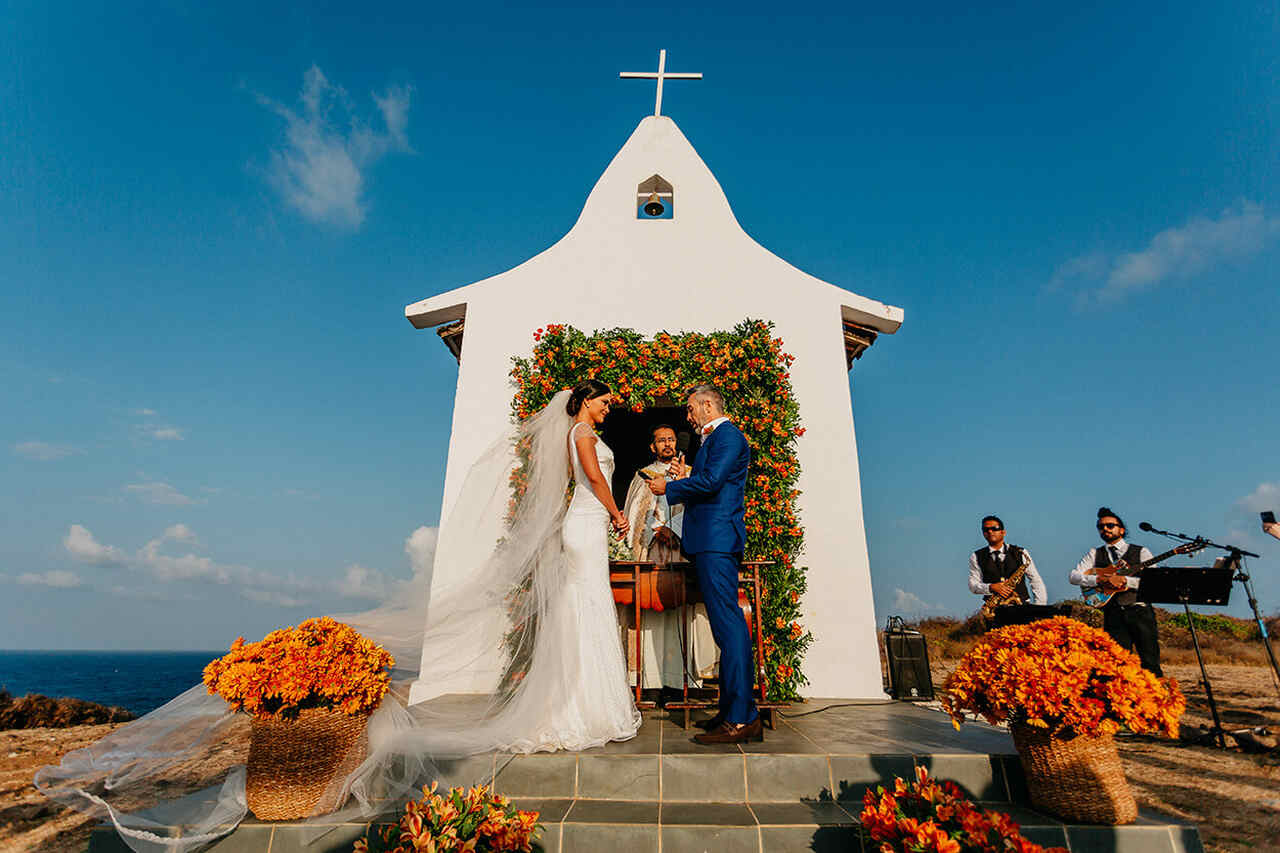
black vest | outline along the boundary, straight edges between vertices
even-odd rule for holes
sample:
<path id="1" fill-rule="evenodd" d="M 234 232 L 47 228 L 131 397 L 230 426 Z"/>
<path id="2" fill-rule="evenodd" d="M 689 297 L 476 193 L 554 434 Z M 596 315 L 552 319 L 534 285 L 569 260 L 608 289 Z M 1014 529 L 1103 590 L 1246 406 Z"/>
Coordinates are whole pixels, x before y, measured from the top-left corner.
<path id="1" fill-rule="evenodd" d="M 1023 550 L 1016 546 L 1008 545 L 1003 561 L 999 563 L 993 558 L 989 547 L 982 547 L 974 552 L 977 562 L 982 574 L 983 583 L 989 584 L 1001 581 L 1013 574 L 1022 565 L 1023 557 Z M 1028 603 L 1030 599 L 1025 573 L 1022 578 L 1016 585 L 1015 589 L 1023 603 Z"/>
<path id="2" fill-rule="evenodd" d="M 1137 590 L 1126 589 L 1115 593 L 1105 606 L 1109 607 L 1113 605 L 1121 606 L 1134 604 L 1138 602 Z M 1126 551 L 1121 555 L 1121 559 L 1131 567 L 1141 563 L 1141 546 L 1128 543 Z M 1106 545 L 1095 548 L 1095 557 L 1094 564 L 1095 568 L 1102 568 L 1112 565 L 1108 549 Z"/>

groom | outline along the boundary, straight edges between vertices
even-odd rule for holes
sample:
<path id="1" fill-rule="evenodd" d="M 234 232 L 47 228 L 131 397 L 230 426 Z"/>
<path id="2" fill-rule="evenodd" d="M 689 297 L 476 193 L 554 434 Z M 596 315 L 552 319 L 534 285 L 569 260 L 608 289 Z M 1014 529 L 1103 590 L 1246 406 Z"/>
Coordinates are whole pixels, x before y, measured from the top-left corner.
<path id="1" fill-rule="evenodd" d="M 709 730 L 693 739 L 701 744 L 729 744 L 763 740 L 763 727 L 752 695 L 753 673 L 750 633 L 738 604 L 738 578 L 745 543 L 744 492 L 751 452 L 743 433 L 725 416 L 724 397 L 711 385 L 699 385 L 690 391 L 687 403 L 687 420 L 702 434 L 702 442 L 693 462 L 693 475 L 669 482 L 657 476 L 647 482 L 655 495 L 665 494 L 669 504 L 684 504 L 683 550 L 693 558 L 715 641 L 720 649 L 720 702 L 718 714 L 701 726 Z"/>

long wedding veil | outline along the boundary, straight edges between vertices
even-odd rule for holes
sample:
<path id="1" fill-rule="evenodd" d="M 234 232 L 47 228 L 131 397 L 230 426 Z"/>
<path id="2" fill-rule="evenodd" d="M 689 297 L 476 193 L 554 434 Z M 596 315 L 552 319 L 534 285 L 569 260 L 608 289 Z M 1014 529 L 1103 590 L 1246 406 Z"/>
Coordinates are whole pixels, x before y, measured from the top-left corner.
<path id="1" fill-rule="evenodd" d="M 432 583 L 365 613 L 336 616 L 391 651 L 396 661 L 391 689 L 368 721 L 365 737 L 341 766 L 355 769 L 332 780 L 320 803 L 344 803 L 336 814 L 312 814 L 317 834 L 343 819 L 360 820 L 399 806 L 424 784 L 471 784 L 486 778 L 493 762 L 472 757 L 496 751 L 532 751 L 544 741 L 528 721 L 549 718 L 543 711 L 567 693 L 574 676 L 538 635 L 556 591 L 563 588 L 565 569 L 561 532 L 569 483 L 568 434 L 572 421 L 565 409 L 570 392 L 562 390 L 537 414 L 506 432 L 472 467 L 449 514 L 448 530 L 437 546 Z M 138 853 L 188 853 L 233 830 L 246 815 L 245 786 L 250 720 L 199 684 L 155 710 L 36 773 L 36 787 L 52 799 L 113 823 L 123 840 Z M 409 688 L 417 680 L 434 697 L 409 706 Z"/>

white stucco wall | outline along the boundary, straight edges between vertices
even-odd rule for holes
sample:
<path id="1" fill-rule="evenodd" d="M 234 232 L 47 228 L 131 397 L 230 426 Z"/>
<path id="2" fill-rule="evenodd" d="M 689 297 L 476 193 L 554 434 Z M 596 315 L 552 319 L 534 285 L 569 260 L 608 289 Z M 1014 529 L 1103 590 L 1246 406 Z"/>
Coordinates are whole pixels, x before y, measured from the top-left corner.
<path id="1" fill-rule="evenodd" d="M 643 333 L 727 330 L 746 318 L 770 319 L 796 359 L 790 375 L 806 434 L 796 442 L 801 467 L 799 508 L 806 539 L 801 564 L 809 567 L 803 619 L 816 638 L 803 663 L 811 696 L 883 697 L 862 507 L 857 452 L 841 325 L 842 317 L 891 333 L 900 326 L 904 312 L 836 287 L 800 271 L 757 244 L 739 226 L 717 181 L 670 118 L 649 116 L 642 121 L 595 186 L 576 225 L 554 246 L 510 271 L 406 307 L 406 316 L 420 328 L 455 319 L 465 305 L 466 325 L 446 477 L 439 553 L 446 553 L 449 538 L 467 533 L 450 529 L 449 511 L 469 467 L 506 425 L 509 409 L 493 401 L 512 393 L 509 376 L 512 356 L 530 354 L 534 330 L 551 322 L 572 324 L 586 332 L 625 325 Z M 638 220 L 635 215 L 636 185 L 656 172 L 675 186 L 673 220 Z M 677 309 L 642 298 L 656 287 L 678 294 Z M 440 690 L 416 684 L 412 701 L 427 698 Z M 437 560 L 436 583 L 452 569 Z M 477 688 L 492 674 L 477 673 Z M 878 347 L 868 357 L 884 356 Z"/>

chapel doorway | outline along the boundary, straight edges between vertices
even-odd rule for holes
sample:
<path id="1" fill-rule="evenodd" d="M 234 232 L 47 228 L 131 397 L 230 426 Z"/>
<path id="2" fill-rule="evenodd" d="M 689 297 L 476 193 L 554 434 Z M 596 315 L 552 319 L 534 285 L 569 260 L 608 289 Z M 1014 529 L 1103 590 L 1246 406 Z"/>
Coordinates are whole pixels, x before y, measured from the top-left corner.
<path id="1" fill-rule="evenodd" d="M 687 462 L 691 462 L 700 444 L 700 437 L 694 434 L 687 421 L 685 408 L 681 406 L 668 407 L 653 407 L 640 412 L 618 409 L 612 411 L 602 424 L 601 437 L 615 455 L 615 470 L 611 485 L 613 496 L 619 508 L 623 507 L 628 489 L 636 471 L 653 460 L 653 455 L 650 449 L 652 430 L 662 423 L 676 429 L 678 450 L 684 453 Z"/>

